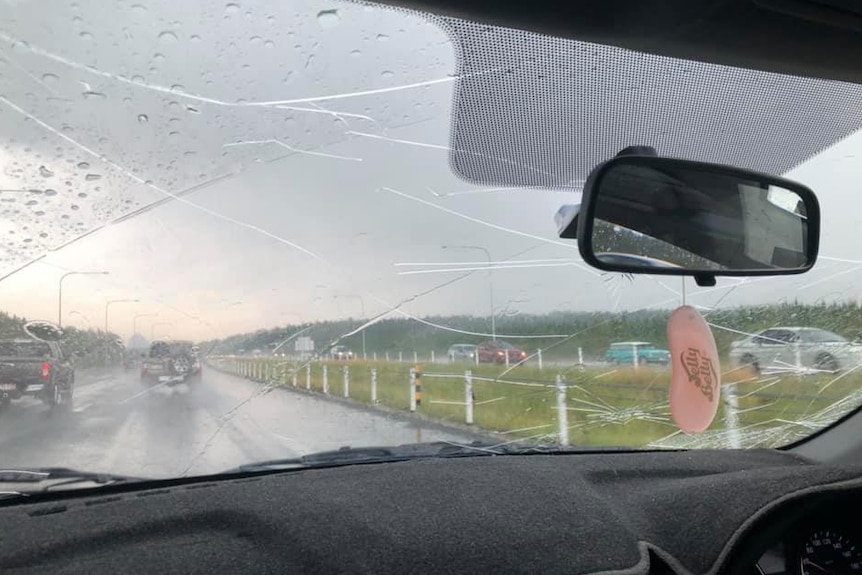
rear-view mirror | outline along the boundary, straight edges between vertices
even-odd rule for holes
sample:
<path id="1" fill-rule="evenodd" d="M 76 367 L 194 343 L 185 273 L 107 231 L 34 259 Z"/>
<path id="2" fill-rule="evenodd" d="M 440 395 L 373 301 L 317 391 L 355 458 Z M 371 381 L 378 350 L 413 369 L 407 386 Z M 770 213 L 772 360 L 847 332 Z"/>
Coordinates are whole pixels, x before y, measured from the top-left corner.
<path id="1" fill-rule="evenodd" d="M 805 272 L 815 264 L 819 242 L 819 205 L 813 192 L 803 185 L 782 178 L 727 166 L 651 156 L 617 156 L 598 166 L 587 179 L 577 220 L 578 246 L 584 260 L 592 266 L 608 271 L 673 275 L 693 275 L 707 284 L 718 275 L 779 275 Z"/>

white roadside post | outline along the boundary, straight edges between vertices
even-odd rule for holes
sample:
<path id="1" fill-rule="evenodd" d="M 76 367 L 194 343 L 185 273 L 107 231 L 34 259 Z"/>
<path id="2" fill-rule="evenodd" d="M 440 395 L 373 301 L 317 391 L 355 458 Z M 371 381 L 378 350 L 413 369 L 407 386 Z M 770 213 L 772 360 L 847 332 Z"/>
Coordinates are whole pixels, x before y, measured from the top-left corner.
<path id="1" fill-rule="evenodd" d="M 474 425 L 474 404 L 473 389 L 472 372 L 468 369 L 465 373 L 465 423 L 468 425 Z"/>
<path id="2" fill-rule="evenodd" d="M 373 352 L 372 357 L 374 362 L 377 362 L 377 352 Z"/>
<path id="3" fill-rule="evenodd" d="M 510 360 L 509 359 L 509 354 L 507 349 L 505 352 L 505 364 L 506 368 L 509 368 L 509 364 Z"/>
<path id="4" fill-rule="evenodd" d="M 398 358 L 398 362 L 401 363 L 403 362 L 403 352 L 399 351 Z"/>
<path id="5" fill-rule="evenodd" d="M 480 362 L 479 359 L 479 354 L 478 349 L 477 347 L 475 354 L 475 362 L 477 366 L 478 366 Z"/>
<path id="6" fill-rule="evenodd" d="M 725 425 L 728 441 L 727 447 L 733 449 L 740 449 L 740 440 L 738 410 L 738 399 L 736 393 L 736 386 L 732 384 L 724 387 L 724 403 Z"/>
<path id="7" fill-rule="evenodd" d="M 292 375 L 292 385 L 295 389 L 297 386 L 297 374 L 295 370 Z"/>
<path id="8" fill-rule="evenodd" d="M 632 345 L 633 359 L 634 369 L 638 369 L 639 362 L 637 346 L 636 345 Z"/>
<path id="9" fill-rule="evenodd" d="M 413 361 L 414 365 L 417 364 L 418 364 L 418 352 L 414 351 L 413 356 Z"/>
<path id="10" fill-rule="evenodd" d="M 350 381 L 349 374 L 349 368 L 346 364 L 343 368 L 343 394 L 344 398 L 349 398 L 349 385 Z"/>
<path id="11" fill-rule="evenodd" d="M 537 355 L 538 365 L 540 371 L 543 370 L 543 364 L 542 351 L 540 347 L 537 351 Z"/>
<path id="12" fill-rule="evenodd" d="M 558 424 L 559 443 L 563 446 L 568 446 L 569 442 L 566 392 L 566 387 L 563 381 L 562 376 L 558 374 L 556 378 L 557 414 Z"/>
<path id="13" fill-rule="evenodd" d="M 579 362 L 578 360 L 579 366 L 583 367 L 584 366 L 583 353 L 582 347 L 578 347 L 578 354 Z"/>
<path id="14" fill-rule="evenodd" d="M 376 404 L 378 402 L 377 395 L 377 369 L 372 367 L 371 372 L 371 400 L 372 404 Z"/>
<path id="15" fill-rule="evenodd" d="M 328 380 L 328 367 L 325 363 L 322 367 L 322 379 L 323 393 L 328 395 L 329 391 Z"/>
<path id="16" fill-rule="evenodd" d="M 433 364 L 436 363 L 435 356 L 435 350 L 432 349 L 431 352 L 431 361 L 429 361 Z"/>
<path id="17" fill-rule="evenodd" d="M 390 362 L 390 358 L 388 350 L 386 353 L 385 351 L 385 362 L 389 363 Z"/>
<path id="18" fill-rule="evenodd" d="M 307 365 L 306 366 L 306 389 L 309 390 L 311 389 L 311 365 L 309 364 Z"/>
<path id="19" fill-rule="evenodd" d="M 801 376 L 803 372 L 803 369 L 801 357 L 801 352 L 799 342 L 797 341 L 794 346 L 795 350 L 795 361 L 797 373 L 798 376 Z"/>
<path id="20" fill-rule="evenodd" d="M 410 412 L 415 412 L 417 407 L 416 403 L 415 386 L 416 385 L 415 368 L 411 368 L 409 374 L 409 387 L 410 399 L 409 408 Z"/>

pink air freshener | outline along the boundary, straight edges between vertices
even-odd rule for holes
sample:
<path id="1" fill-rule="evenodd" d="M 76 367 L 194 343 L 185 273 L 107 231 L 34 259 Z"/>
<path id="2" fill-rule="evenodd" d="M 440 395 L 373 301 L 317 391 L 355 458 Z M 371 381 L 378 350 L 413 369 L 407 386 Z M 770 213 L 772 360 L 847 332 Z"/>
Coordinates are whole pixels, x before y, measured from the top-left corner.
<path id="1" fill-rule="evenodd" d="M 701 433 L 710 426 L 716 414 L 720 395 L 720 368 L 716 344 L 712 333 L 707 323 L 695 308 L 685 305 L 676 309 L 670 316 L 667 326 L 667 334 L 671 359 L 671 379 L 669 395 L 671 415 L 674 421 L 684 433 Z"/>

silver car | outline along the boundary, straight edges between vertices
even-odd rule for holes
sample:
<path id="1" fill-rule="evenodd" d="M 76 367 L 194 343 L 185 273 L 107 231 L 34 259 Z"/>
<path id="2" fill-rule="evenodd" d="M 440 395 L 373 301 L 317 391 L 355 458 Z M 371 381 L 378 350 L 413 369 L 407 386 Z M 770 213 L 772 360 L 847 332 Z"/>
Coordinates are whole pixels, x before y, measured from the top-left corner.
<path id="1" fill-rule="evenodd" d="M 854 367 L 862 361 L 862 345 L 850 342 L 841 336 L 822 329 L 806 327 L 773 327 L 747 338 L 732 343 L 729 356 L 732 363 L 737 366 L 749 365 L 758 372 L 764 369 L 782 370 L 793 369 L 815 369 L 830 372 L 836 372 Z"/>
<path id="2" fill-rule="evenodd" d="M 455 344 L 450 347 L 448 351 L 448 357 L 450 362 L 465 361 L 475 361 L 477 350 L 477 346 L 472 344 Z"/>

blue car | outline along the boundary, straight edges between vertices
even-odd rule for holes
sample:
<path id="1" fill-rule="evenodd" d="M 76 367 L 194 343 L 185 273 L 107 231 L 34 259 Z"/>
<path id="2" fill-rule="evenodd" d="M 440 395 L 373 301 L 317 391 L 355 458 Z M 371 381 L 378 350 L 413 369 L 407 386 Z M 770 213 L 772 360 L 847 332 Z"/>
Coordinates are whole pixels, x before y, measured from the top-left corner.
<path id="1" fill-rule="evenodd" d="M 652 344 L 648 342 L 638 342 L 619 342 L 611 344 L 605 355 L 605 359 L 608 363 L 624 365 L 634 365 L 637 357 L 637 364 L 652 364 L 667 365 L 670 361 L 670 354 L 669 350 L 657 348 Z"/>

